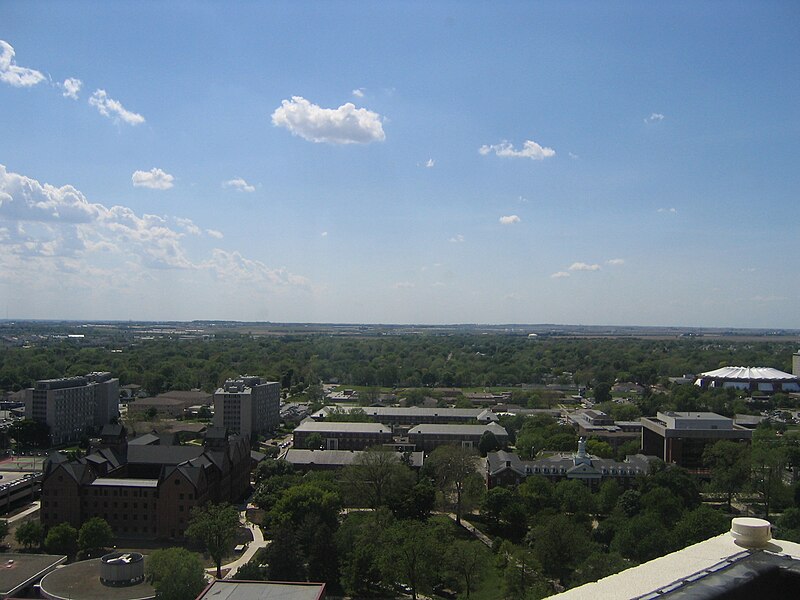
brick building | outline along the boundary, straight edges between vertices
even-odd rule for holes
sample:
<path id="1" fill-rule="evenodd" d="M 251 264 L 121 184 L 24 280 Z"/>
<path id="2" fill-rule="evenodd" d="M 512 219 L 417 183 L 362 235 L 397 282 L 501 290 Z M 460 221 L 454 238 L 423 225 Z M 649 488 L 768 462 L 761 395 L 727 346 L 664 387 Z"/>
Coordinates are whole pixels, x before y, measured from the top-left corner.
<path id="1" fill-rule="evenodd" d="M 117 535 L 126 537 L 159 538 L 180 538 L 187 526 L 192 507 L 208 502 L 236 502 L 244 496 L 249 488 L 250 450 L 248 438 L 240 436 L 228 436 L 224 430 L 212 428 L 207 431 L 203 446 L 151 445 L 127 444 L 125 427 L 117 425 L 104 428 L 101 448 L 83 458 L 71 461 L 61 454 L 55 453 L 46 461 L 42 486 L 41 523 L 47 528 L 65 521 L 77 528 L 85 521 L 93 517 L 103 517 Z"/>

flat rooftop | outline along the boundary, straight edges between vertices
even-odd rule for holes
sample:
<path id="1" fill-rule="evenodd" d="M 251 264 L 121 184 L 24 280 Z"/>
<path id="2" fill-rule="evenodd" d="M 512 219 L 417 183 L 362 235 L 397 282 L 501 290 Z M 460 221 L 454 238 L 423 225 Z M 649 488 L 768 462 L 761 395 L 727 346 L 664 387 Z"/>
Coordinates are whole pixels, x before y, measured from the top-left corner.
<path id="1" fill-rule="evenodd" d="M 58 565 L 66 561 L 68 557 L 61 555 L 33 554 L 18 553 L 4 553 L 0 559 L 0 596 L 4 597 L 13 595 L 26 586 L 33 583 Z"/>
<path id="2" fill-rule="evenodd" d="M 100 570 L 101 558 L 76 562 L 52 571 L 41 580 L 41 589 L 45 597 L 60 600 L 149 600 L 155 598 L 155 589 L 146 581 L 132 586 L 116 587 L 106 586 L 100 582 Z"/>
<path id="3" fill-rule="evenodd" d="M 229 580 L 217 580 L 202 592 L 195 600 L 320 600 L 324 598 L 325 585 L 320 583 L 257 582 Z"/>

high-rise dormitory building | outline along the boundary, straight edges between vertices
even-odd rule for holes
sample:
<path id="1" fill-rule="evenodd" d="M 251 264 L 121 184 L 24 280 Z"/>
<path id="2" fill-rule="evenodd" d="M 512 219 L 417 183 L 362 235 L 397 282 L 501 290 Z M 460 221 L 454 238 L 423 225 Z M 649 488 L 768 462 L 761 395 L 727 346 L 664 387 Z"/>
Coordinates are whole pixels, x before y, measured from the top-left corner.
<path id="1" fill-rule="evenodd" d="M 77 441 L 91 429 L 99 429 L 119 416 L 119 380 L 112 377 L 109 372 L 95 372 L 79 377 L 39 380 L 34 387 L 25 391 L 25 417 L 49 426 L 51 444 L 58 445 Z"/>
<path id="2" fill-rule="evenodd" d="M 226 429 L 230 432 L 253 437 L 258 434 L 273 431 L 278 428 L 280 417 L 280 383 L 264 381 L 261 377 L 243 375 L 235 379 L 229 379 L 214 393 L 214 426 Z"/>

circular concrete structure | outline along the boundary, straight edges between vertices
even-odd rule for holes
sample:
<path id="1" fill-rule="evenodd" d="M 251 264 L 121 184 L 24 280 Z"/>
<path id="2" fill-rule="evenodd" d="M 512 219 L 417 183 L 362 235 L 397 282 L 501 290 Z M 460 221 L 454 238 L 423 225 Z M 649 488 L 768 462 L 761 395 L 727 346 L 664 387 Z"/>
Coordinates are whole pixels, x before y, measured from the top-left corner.
<path id="1" fill-rule="evenodd" d="M 117 552 L 104 555 L 101 559 L 100 572 L 100 580 L 103 584 L 114 587 L 135 585 L 144 581 L 144 558 L 142 554 L 134 552 L 128 553 Z"/>
<path id="2" fill-rule="evenodd" d="M 123 585 L 107 585 L 101 582 L 101 574 L 106 566 L 112 569 L 120 565 L 103 565 L 103 559 L 95 559 L 72 563 L 48 573 L 41 581 L 40 590 L 42 597 L 53 600 L 153 600 L 156 594 L 155 589 L 148 583 L 142 580 L 138 583 Z M 137 563 L 143 566 L 146 557 Z M 114 570 L 118 576 L 122 570 Z"/>

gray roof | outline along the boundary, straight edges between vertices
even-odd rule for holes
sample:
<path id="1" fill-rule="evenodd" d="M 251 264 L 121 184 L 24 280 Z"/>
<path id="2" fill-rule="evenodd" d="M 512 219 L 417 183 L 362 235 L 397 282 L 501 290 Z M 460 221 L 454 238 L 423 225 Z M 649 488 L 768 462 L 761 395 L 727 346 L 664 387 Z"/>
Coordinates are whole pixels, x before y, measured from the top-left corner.
<path id="1" fill-rule="evenodd" d="M 158 479 L 137 479 L 115 478 L 106 478 L 102 477 L 94 480 L 90 485 L 95 486 L 131 487 L 149 487 L 154 488 L 158 486 Z"/>
<path id="2" fill-rule="evenodd" d="M 334 450 L 317 450 L 297 449 L 291 448 L 285 454 L 283 459 L 294 465 L 301 466 L 309 465 L 346 466 L 352 464 L 364 451 Z M 411 452 L 411 464 L 415 467 L 421 467 L 424 456 L 424 452 Z M 394 453 L 399 461 L 402 460 L 403 453 L 398 452 Z"/>
<path id="3" fill-rule="evenodd" d="M 418 407 L 342 407 L 324 407 L 311 416 L 316 417 L 325 417 L 334 409 L 346 412 L 358 409 L 363 410 L 366 415 L 377 418 L 394 416 L 399 417 L 417 417 L 421 419 L 434 417 L 439 418 L 480 419 L 497 420 L 496 416 L 489 409 L 461 408 L 440 408 Z"/>
<path id="4" fill-rule="evenodd" d="M 324 596 L 325 585 L 321 583 L 256 582 L 229 580 L 218 580 L 211 584 L 196 600 L 322 600 Z"/>
<path id="5" fill-rule="evenodd" d="M 175 465 L 197 457 L 205 452 L 203 446 L 188 446 L 136 445 L 128 445 L 127 459 L 128 463 L 139 464 L 158 464 Z"/>
<path id="6" fill-rule="evenodd" d="M 391 433 L 390 429 L 379 423 L 361 423 L 339 422 L 322 422 L 304 421 L 293 431 L 298 432 L 358 432 L 381 433 Z"/>
<path id="7" fill-rule="evenodd" d="M 55 568 L 59 564 L 67 561 L 67 556 L 57 555 L 18 553 L 3 553 L 3 560 L 4 566 L 0 571 L 0 594 L 4 598 L 8 595 L 12 595 L 19 591 L 28 584 L 34 582 L 44 574 Z M 6 564 L 13 564 L 12 568 L 5 568 Z M 13 563 L 8 562 L 13 560 Z"/>
<path id="8" fill-rule="evenodd" d="M 496 436 L 508 436 L 507 431 L 501 426 L 493 422 L 488 424 L 475 425 L 453 424 L 427 424 L 415 426 L 409 430 L 409 435 L 418 434 L 424 435 L 428 434 L 451 435 L 456 436 L 463 435 L 468 436 L 481 435 L 486 431 L 490 431 Z"/>

